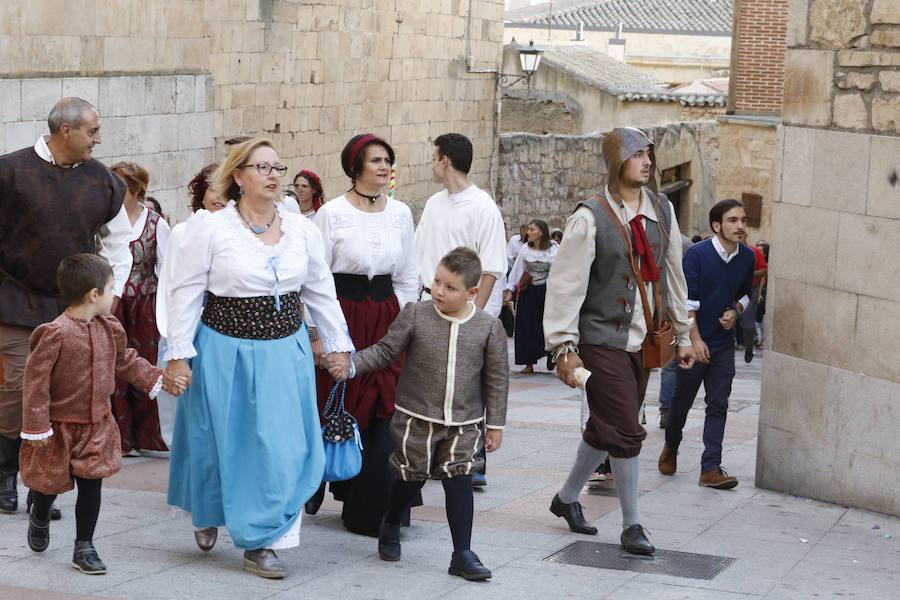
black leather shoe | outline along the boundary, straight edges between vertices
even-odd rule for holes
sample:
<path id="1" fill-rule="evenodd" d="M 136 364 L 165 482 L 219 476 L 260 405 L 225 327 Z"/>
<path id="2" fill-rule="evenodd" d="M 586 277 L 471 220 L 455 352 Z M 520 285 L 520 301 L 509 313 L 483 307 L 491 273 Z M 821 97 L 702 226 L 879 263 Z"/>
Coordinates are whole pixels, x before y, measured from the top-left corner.
<path id="1" fill-rule="evenodd" d="M 86 574 L 93 575 L 99 575 L 106 574 L 107 570 L 105 565 L 99 557 L 91 541 L 84 541 L 76 540 L 75 545 L 72 563 L 74 568 Z"/>
<path id="2" fill-rule="evenodd" d="M 655 548 L 648 540 L 641 525 L 635 524 L 624 530 L 620 539 L 622 548 L 627 552 L 640 555 L 651 555 L 655 552 Z"/>
<path id="3" fill-rule="evenodd" d="M 323 482 L 318 489 L 310 499 L 305 502 L 305 512 L 309 515 L 315 515 L 319 510 L 324 500 L 325 494 L 325 483 Z"/>
<path id="4" fill-rule="evenodd" d="M 43 552 L 48 548 L 50 540 L 50 533 L 49 529 L 50 523 L 49 519 L 46 521 L 41 521 L 33 515 L 29 516 L 29 525 L 27 533 L 27 542 L 30 549 L 35 552 Z"/>
<path id="5" fill-rule="evenodd" d="M 476 581 L 488 579 L 492 577 L 491 571 L 483 565 L 478 556 L 470 550 L 464 550 L 453 553 L 450 566 L 448 570 L 449 574 L 461 577 L 469 581 Z"/>
<path id="6" fill-rule="evenodd" d="M 598 531 L 595 527 L 589 525 L 585 519 L 583 513 L 580 503 L 576 501 L 568 504 L 562 502 L 557 495 L 555 495 L 550 506 L 550 511 L 558 517 L 564 518 L 568 524 L 571 531 L 577 533 L 592 535 L 596 535 Z"/>
<path id="7" fill-rule="evenodd" d="M 392 562 L 400 560 L 401 556 L 400 531 L 402 525 L 395 525 L 382 522 L 379 533 L 378 542 L 378 552 L 379 556 L 382 560 Z"/>
<path id="8" fill-rule="evenodd" d="M 210 527 L 197 530 L 194 531 L 195 541 L 200 549 L 205 552 L 209 552 L 215 545 L 217 540 L 217 534 L 218 530 L 217 527 Z"/>
<path id="9" fill-rule="evenodd" d="M 51 521 L 56 521 L 61 520 L 61 511 L 54 502 L 49 506 L 49 517 Z M 26 500 L 26 512 L 30 514 L 33 503 L 33 490 L 29 490 Z"/>

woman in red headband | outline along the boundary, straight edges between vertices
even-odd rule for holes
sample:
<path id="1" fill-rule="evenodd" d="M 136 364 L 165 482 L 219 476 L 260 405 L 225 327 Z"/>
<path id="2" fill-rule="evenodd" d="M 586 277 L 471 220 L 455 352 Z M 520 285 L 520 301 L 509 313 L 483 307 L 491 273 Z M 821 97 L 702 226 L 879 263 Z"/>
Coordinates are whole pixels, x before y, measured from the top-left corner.
<path id="1" fill-rule="evenodd" d="M 418 300 L 418 271 L 413 235 L 413 220 L 409 206 L 385 196 L 395 158 L 394 151 L 387 142 L 371 134 L 353 136 L 341 154 L 342 167 L 353 184 L 348 192 L 323 204 L 312 220 L 323 234 L 326 258 L 334 277 L 337 294 L 356 348 L 360 350 L 373 344 L 383 337 L 404 304 Z M 394 412 L 394 397 L 401 364 L 395 364 L 388 368 L 352 379 L 348 382 L 345 403 L 347 409 L 357 420 L 362 433 L 363 451 L 363 467 L 359 475 L 349 481 L 330 484 L 336 499 L 343 502 L 342 518 L 346 528 L 356 533 L 377 536 L 382 519 L 387 507 L 393 478 L 388 467 L 388 458 L 394 449 L 390 436 L 390 420 Z M 317 371 L 317 388 L 321 410 L 334 381 L 324 369 Z M 307 504 L 307 512 L 313 513 L 318 510 L 324 496 L 323 487 Z"/>
<path id="2" fill-rule="evenodd" d="M 324 193 L 320 179 L 314 171 L 306 170 L 301 170 L 295 175 L 292 186 L 297 196 L 301 214 L 306 217 L 311 219 L 321 207 Z"/>

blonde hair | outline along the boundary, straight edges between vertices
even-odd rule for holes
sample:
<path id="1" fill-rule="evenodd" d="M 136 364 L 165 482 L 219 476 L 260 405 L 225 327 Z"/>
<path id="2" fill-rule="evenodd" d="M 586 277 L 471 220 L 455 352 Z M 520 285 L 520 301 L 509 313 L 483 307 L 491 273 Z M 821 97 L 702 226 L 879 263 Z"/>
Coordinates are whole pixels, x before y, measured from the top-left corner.
<path id="1" fill-rule="evenodd" d="M 146 194 L 149 184 L 149 173 L 145 168 L 134 162 L 130 161 L 122 161 L 116 163 L 109 168 L 126 184 L 129 192 L 139 200 L 143 200 Z"/>
<path id="2" fill-rule="evenodd" d="M 272 142 L 267 138 L 252 138 L 237 145 L 230 149 L 226 158 L 211 175 L 210 181 L 213 191 L 225 200 L 238 200 L 240 196 L 240 188 L 234 179 L 233 171 L 246 165 L 252 152 L 260 147 L 268 147 L 274 149 Z"/>

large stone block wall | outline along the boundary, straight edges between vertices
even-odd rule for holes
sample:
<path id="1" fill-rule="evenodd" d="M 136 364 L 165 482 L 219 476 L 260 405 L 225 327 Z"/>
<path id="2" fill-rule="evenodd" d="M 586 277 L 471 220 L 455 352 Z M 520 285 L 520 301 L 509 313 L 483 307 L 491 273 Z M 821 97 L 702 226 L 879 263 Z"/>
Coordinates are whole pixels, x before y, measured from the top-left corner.
<path id="1" fill-rule="evenodd" d="M 900 284 L 886 268 L 900 242 L 900 129 L 900 90 L 890 85 L 900 74 L 900 0 L 792 0 L 783 128 L 780 135 L 771 243 L 768 350 L 764 367 L 757 468 L 757 485 L 900 515 L 900 360 L 900 344 L 896 324 L 900 314 Z"/>
<path id="2" fill-rule="evenodd" d="M 534 218 L 543 218 L 552 227 L 562 227 L 578 202 L 589 198 L 603 189 L 607 179 L 607 173 L 602 153 L 602 134 L 577 136 L 509 133 L 500 136 L 500 162 L 498 184 L 498 200 L 509 231 L 514 232 L 518 225 Z M 688 201 L 683 203 L 678 217 L 683 234 L 707 233 L 707 212 L 714 202 L 714 182 L 718 159 L 718 124 L 714 121 L 675 124 L 644 129 L 656 145 L 657 168 L 661 170 L 688 163 L 693 183 L 686 193 Z"/>
<path id="3" fill-rule="evenodd" d="M 466 72 L 467 52 L 474 70 L 497 70 L 502 49 L 503 0 L 331 0 L 322 3 L 305 0 L 125 0 L 10 0 L 0 4 L 0 80 L 18 81 L 30 93 L 24 99 L 40 121 L 58 97 L 41 83 L 96 78 L 100 91 L 111 81 L 132 78 L 159 83 L 172 97 L 127 116 L 144 118 L 142 132 L 162 144 L 167 135 L 148 123 L 171 125 L 167 106 L 178 99 L 180 77 L 207 77 L 208 94 L 203 126 L 191 123 L 189 136 L 203 134 L 206 153 L 185 156 L 178 168 L 186 174 L 196 172 L 207 161 L 222 154 L 222 140 L 235 134 L 271 136 L 291 174 L 304 167 L 320 173 L 328 197 L 342 194 L 349 186 L 339 164 L 340 149 L 353 134 L 370 131 L 388 138 L 397 152 L 397 198 L 409 202 L 416 213 L 435 189 L 430 170 L 433 137 L 449 131 L 464 133 L 474 141 L 476 156 L 472 171 L 473 180 L 488 189 L 496 153 L 494 134 L 496 103 L 495 75 Z M 0 92 L 0 127 L 14 131 L 0 136 L 7 150 L 24 143 L 25 131 Z M 159 187 L 167 211 L 183 217 L 184 190 L 170 193 Z M 177 167 L 162 167 L 162 173 L 153 172 L 154 181 L 172 180 Z M 131 157 L 157 155 L 151 168 L 171 158 L 138 148 Z M 115 131 L 107 123 L 105 146 L 114 144 Z M 124 84 L 114 89 L 126 103 L 129 92 Z"/>

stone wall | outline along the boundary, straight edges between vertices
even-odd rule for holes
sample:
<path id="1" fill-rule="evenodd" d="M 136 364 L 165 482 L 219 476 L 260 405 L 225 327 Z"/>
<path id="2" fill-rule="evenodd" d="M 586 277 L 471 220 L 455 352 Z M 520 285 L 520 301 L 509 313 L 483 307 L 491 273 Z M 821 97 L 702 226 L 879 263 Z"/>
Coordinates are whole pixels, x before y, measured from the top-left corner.
<path id="1" fill-rule="evenodd" d="M 900 444 L 896 443 L 900 420 L 900 345 L 896 324 L 900 318 L 900 284 L 885 267 L 900 243 L 900 90 L 894 84 L 900 77 L 900 0 L 792 0 L 785 79 L 784 126 L 780 135 L 771 245 L 768 349 L 764 367 L 757 468 L 757 485 L 900 516 Z"/>
<path id="2" fill-rule="evenodd" d="M 126 155 L 149 163 L 153 193 L 163 197 L 166 211 L 186 216 L 186 177 L 223 152 L 222 139 L 238 134 L 271 136 L 291 173 L 307 167 L 320 173 L 328 197 L 343 193 L 349 185 L 338 164 L 341 147 L 356 133 L 371 131 L 388 139 L 397 150 L 397 198 L 411 203 L 416 213 L 436 187 L 431 182 L 432 138 L 449 131 L 464 133 L 474 141 L 476 154 L 472 174 L 478 184 L 490 188 L 496 105 L 494 74 L 466 72 L 467 51 L 474 70 L 498 69 L 503 35 L 503 0 L 480 0 L 470 1 L 370 0 L 177 0 L 7 0 L 0 4 L 0 86 L 0 146 L 7 150 L 35 142 L 24 138 L 43 132 L 42 121 L 68 82 L 77 82 L 64 93 L 93 93 L 100 103 L 134 103 L 125 113 L 109 114 L 102 108 L 104 143 L 100 152 L 106 161 Z M 204 109 L 187 109 L 187 81 L 203 80 Z M 8 103 L 5 89 L 20 99 Z M 178 188 L 165 187 L 184 175 Z M 107 117 L 132 119 L 124 124 Z"/>
<path id="3" fill-rule="evenodd" d="M 509 133 L 500 136 L 500 162 L 498 184 L 498 200 L 509 232 L 513 232 L 519 225 L 537 217 L 546 220 L 551 227 L 562 227 L 577 203 L 599 192 L 606 183 L 607 174 L 601 149 L 602 134 L 579 136 Z M 688 236 L 708 231 L 707 214 L 715 200 L 714 185 L 718 151 L 718 125 L 714 120 L 669 125 L 644 129 L 656 144 L 657 165 L 659 170 L 687 164 L 693 184 L 683 193 L 687 198 L 678 216 L 682 232 Z"/>
<path id="4" fill-rule="evenodd" d="M 755 244 L 760 239 L 769 239 L 772 219 L 775 169 L 778 146 L 777 134 L 778 130 L 778 119 L 764 119 L 724 116 L 719 118 L 720 126 L 720 143 L 719 166 L 715 183 L 715 194 L 717 199 L 734 198 L 740 200 L 744 193 L 759 194 L 762 199 L 760 223 L 758 227 L 750 227 L 748 231 L 750 242 Z"/>

